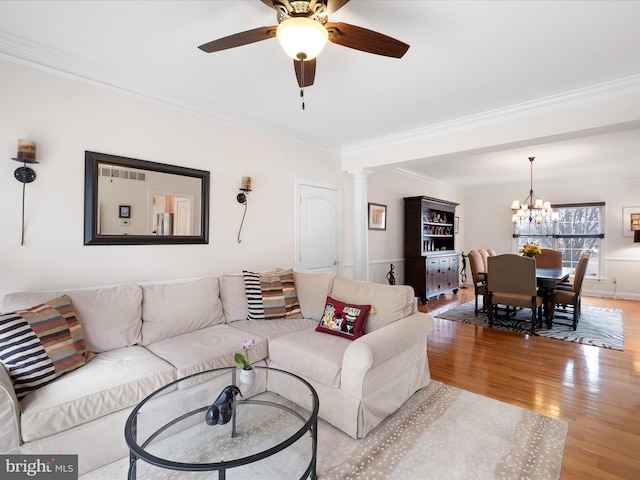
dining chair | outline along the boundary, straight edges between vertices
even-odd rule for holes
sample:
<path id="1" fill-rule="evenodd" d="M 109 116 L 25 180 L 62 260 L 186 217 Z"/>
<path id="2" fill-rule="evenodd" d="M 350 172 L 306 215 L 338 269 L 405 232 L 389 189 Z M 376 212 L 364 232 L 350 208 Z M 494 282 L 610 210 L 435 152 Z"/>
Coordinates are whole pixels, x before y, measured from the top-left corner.
<path id="1" fill-rule="evenodd" d="M 549 249 L 541 249 L 541 253 L 535 257 L 536 262 L 536 266 L 542 268 L 562 268 L 562 252 L 557 250 Z"/>
<path id="2" fill-rule="evenodd" d="M 478 249 L 478 253 L 479 253 L 482 259 L 483 263 L 483 271 L 486 272 L 488 271 L 488 266 L 487 259 L 489 256 L 488 252 L 486 250 L 482 249 Z"/>
<path id="3" fill-rule="evenodd" d="M 581 311 L 581 290 L 589 259 L 589 252 L 585 252 L 581 257 L 578 262 L 574 276 L 572 285 L 570 289 L 562 288 L 555 289 L 555 302 L 556 306 L 554 317 L 563 318 L 569 318 L 564 314 L 571 313 L 572 329 L 576 331 Z"/>
<path id="4" fill-rule="evenodd" d="M 577 271 L 577 264 L 572 276 L 560 282 L 556 286 L 556 291 L 561 289 L 564 290 L 573 290 L 574 279 Z M 591 252 L 588 250 L 582 253 L 580 259 L 578 259 L 578 265 L 583 256 L 589 258 Z"/>
<path id="5" fill-rule="evenodd" d="M 531 309 L 531 322 L 530 333 L 535 336 L 536 326 L 542 322 L 542 311 L 543 299 L 538 294 L 536 274 L 536 261 L 532 258 L 511 254 L 503 254 L 488 258 L 487 287 L 487 305 L 489 320 L 489 327 L 493 326 L 494 317 L 497 313 L 497 305 L 511 306 Z"/>
<path id="6" fill-rule="evenodd" d="M 494 249 L 489 248 L 488 250 L 487 248 L 487 252 L 488 256 L 496 256 L 496 253 Z"/>
<path id="7" fill-rule="evenodd" d="M 486 271 L 484 268 L 481 256 L 477 251 L 473 250 L 468 252 L 468 258 L 471 271 L 472 282 L 474 286 L 475 300 L 475 315 L 478 316 L 479 309 L 478 306 L 478 297 L 482 295 L 483 299 L 482 311 L 486 311 L 486 293 L 487 293 L 484 274 Z"/>

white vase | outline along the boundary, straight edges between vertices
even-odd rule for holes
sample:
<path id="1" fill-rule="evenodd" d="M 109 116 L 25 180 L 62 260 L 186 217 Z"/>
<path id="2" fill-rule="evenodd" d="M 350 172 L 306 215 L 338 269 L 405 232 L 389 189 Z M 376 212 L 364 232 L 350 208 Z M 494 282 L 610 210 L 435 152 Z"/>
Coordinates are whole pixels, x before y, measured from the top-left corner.
<path id="1" fill-rule="evenodd" d="M 240 381 L 243 383 L 248 384 L 252 384 L 255 379 L 255 370 L 252 368 L 248 369 L 241 369 L 240 372 Z"/>

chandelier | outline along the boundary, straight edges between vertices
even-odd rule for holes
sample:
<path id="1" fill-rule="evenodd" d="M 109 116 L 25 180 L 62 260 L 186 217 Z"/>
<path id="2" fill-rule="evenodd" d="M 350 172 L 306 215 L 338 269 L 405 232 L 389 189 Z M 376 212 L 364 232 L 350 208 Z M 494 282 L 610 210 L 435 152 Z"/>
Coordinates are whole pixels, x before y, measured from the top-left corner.
<path id="1" fill-rule="evenodd" d="M 512 221 L 515 224 L 526 224 L 528 219 L 529 224 L 535 222 L 536 226 L 542 224 L 550 220 L 555 223 L 559 221 L 559 213 L 552 210 L 550 202 L 546 202 L 541 198 L 537 197 L 534 193 L 533 188 L 533 164 L 535 157 L 529 157 L 530 165 L 530 189 L 529 194 L 522 203 L 517 200 L 513 201 L 511 208 L 513 210 Z"/>

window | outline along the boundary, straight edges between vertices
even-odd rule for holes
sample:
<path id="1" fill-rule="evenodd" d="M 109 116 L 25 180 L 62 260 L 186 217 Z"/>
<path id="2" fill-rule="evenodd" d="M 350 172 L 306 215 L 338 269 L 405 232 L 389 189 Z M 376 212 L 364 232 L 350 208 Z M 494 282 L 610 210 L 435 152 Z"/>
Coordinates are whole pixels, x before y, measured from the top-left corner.
<path id="1" fill-rule="evenodd" d="M 563 251 L 563 266 L 575 268 L 582 253 L 588 249 L 591 253 L 585 278 L 599 279 L 604 277 L 604 263 L 601 257 L 601 253 L 604 249 L 605 203 L 584 203 L 582 204 L 574 204 L 552 205 L 553 210 L 559 213 L 559 220 L 556 224 L 549 219 L 541 224 L 537 224 L 528 222 L 515 224 L 514 229 L 514 247 L 516 252 L 525 244 L 531 242 L 538 243 L 541 248 L 548 248 Z"/>

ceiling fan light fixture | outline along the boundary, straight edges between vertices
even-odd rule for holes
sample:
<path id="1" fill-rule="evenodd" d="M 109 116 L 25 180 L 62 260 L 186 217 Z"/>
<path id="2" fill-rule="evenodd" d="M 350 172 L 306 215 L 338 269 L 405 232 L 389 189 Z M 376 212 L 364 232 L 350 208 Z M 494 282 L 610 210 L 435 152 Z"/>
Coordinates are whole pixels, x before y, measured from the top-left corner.
<path id="1" fill-rule="evenodd" d="M 328 41 L 328 31 L 323 25 L 316 21 L 305 17 L 294 17 L 284 21 L 278 25 L 276 35 L 280 44 L 288 56 L 296 60 L 311 60 L 317 56 L 322 50 Z"/>

